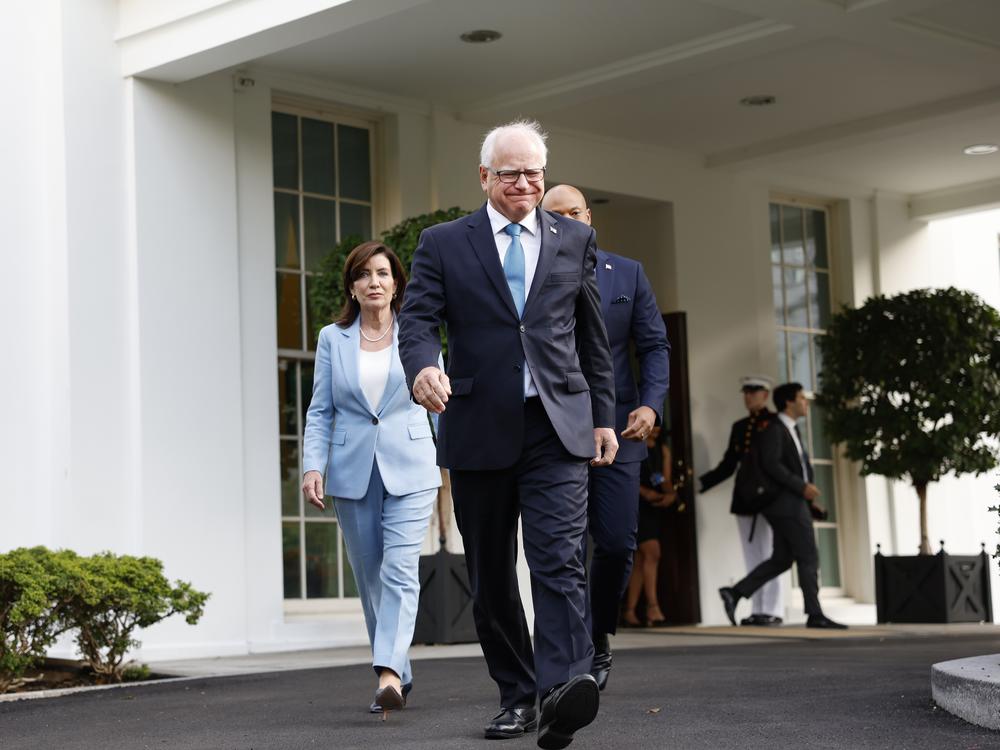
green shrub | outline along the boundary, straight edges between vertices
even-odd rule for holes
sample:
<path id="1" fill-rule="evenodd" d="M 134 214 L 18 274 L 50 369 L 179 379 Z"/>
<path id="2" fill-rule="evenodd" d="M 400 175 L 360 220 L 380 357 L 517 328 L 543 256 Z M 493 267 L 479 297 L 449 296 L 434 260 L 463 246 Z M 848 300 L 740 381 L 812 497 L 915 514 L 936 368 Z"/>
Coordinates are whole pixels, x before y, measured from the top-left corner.
<path id="1" fill-rule="evenodd" d="M 62 617 L 69 594 L 73 571 L 78 559 L 72 552 L 51 553 L 43 547 L 19 548 L 0 555 L 0 694 L 21 684 L 24 673 L 42 659 L 50 646 L 67 627 Z"/>
<path id="2" fill-rule="evenodd" d="M 132 663 L 124 667 L 122 671 L 122 681 L 126 682 L 137 681 L 141 681 L 149 679 L 151 675 L 151 668 L 146 664 L 136 664 Z"/>
<path id="3" fill-rule="evenodd" d="M 83 558 L 68 550 L 54 552 L 42 547 L 16 549 L 0 556 L 0 693 L 22 684 L 24 673 L 39 662 L 60 634 L 76 630 L 76 644 L 85 662 L 103 682 L 143 678 L 149 667 L 133 667 L 122 665 L 127 651 L 140 645 L 134 637 L 135 628 L 148 627 L 174 614 L 184 614 L 188 624 L 196 624 L 200 618 L 209 595 L 193 589 L 189 583 L 177 581 L 172 584 L 163 575 L 161 562 L 150 557 L 117 556 L 108 552 Z"/>
<path id="4" fill-rule="evenodd" d="M 148 627 L 176 614 L 184 614 L 187 622 L 193 625 L 199 621 L 209 594 L 197 591 L 187 582 L 175 581 L 172 586 L 162 573 L 162 563 L 155 558 L 102 553 L 82 560 L 74 594 L 68 602 L 66 616 L 68 626 L 77 631 L 76 644 L 84 660 L 102 681 L 120 682 L 123 677 L 123 661 L 128 650 L 140 644 L 133 636 L 135 629 Z"/>

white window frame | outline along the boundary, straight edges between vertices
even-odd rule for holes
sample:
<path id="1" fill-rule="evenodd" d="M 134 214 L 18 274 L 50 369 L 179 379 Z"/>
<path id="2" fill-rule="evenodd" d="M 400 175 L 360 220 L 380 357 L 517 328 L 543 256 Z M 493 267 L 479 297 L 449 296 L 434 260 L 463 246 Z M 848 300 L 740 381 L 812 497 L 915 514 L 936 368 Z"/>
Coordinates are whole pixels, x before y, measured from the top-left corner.
<path id="1" fill-rule="evenodd" d="M 281 193 L 298 197 L 335 201 L 336 230 L 335 241 L 340 242 L 342 228 L 340 209 L 342 203 L 370 207 L 372 237 L 378 237 L 380 223 L 378 165 L 376 158 L 376 143 L 380 136 L 378 119 L 359 116 L 355 113 L 331 106 L 314 106 L 296 102 L 275 94 L 268 113 L 269 125 L 272 112 L 298 117 L 297 190 L 275 186 L 272 176 L 270 187 L 271 193 Z M 337 153 L 337 125 L 344 125 L 368 130 L 371 197 L 370 202 L 340 197 L 340 170 L 335 171 L 334 196 L 311 193 L 303 190 L 303 179 L 301 118 L 320 120 L 334 124 L 334 153 Z M 279 524 L 298 522 L 299 528 L 299 559 L 300 597 L 282 599 L 285 615 L 296 617 L 360 611 L 359 597 L 344 597 L 306 598 L 306 523 L 338 523 L 334 516 L 314 517 L 305 515 L 304 500 L 299 496 L 299 513 L 292 515 L 281 514 Z M 300 314 L 303 326 L 309 325 L 306 279 L 313 274 L 305 269 L 305 222 L 303 201 L 299 199 L 298 242 L 299 268 L 287 268 L 274 263 L 274 272 L 296 273 L 300 280 Z M 282 359 L 296 362 L 315 362 L 315 351 L 308 348 L 308 341 L 303 349 L 276 348 L 276 365 Z M 338 569 L 338 591 L 343 592 L 346 556 L 342 535 L 338 526 L 337 541 Z M 295 378 L 298 419 L 304 420 L 302 406 L 307 405 L 311 394 L 302 393 L 303 382 L 299 373 Z M 279 433 L 279 441 L 295 439 L 298 443 L 299 476 L 302 472 L 303 436 Z"/>

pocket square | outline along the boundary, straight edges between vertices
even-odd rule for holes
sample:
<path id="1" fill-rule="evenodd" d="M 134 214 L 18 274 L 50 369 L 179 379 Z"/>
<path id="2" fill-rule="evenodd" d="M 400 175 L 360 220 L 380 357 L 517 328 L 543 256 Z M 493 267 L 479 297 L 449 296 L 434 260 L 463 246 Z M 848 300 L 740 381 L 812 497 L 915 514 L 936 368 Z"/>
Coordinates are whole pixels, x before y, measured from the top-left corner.
<path id="1" fill-rule="evenodd" d="M 622 304 L 631 302 L 631 298 L 626 295 L 621 295 L 615 299 L 611 304 Z"/>

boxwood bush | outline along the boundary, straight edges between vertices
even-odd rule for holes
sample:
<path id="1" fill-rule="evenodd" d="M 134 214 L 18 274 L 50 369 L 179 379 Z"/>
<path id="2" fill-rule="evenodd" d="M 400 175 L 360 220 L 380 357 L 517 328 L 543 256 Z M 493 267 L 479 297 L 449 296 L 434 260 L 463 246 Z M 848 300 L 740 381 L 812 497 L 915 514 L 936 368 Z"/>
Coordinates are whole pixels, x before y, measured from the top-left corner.
<path id="1" fill-rule="evenodd" d="M 171 584 L 163 573 L 162 564 L 158 559 L 105 553 L 83 558 L 68 550 L 52 551 L 42 547 L 16 549 L 0 556 L 0 692 L 16 687 L 23 682 L 25 672 L 40 661 L 56 638 L 63 633 L 72 632 L 81 657 L 101 682 L 121 682 L 128 667 L 124 659 L 129 650 L 141 644 L 135 637 L 136 628 L 148 627 L 174 614 L 182 614 L 190 625 L 198 623 L 210 594 L 195 590 L 190 583 L 176 581 Z"/>
<path id="2" fill-rule="evenodd" d="M 76 559 L 72 552 L 52 553 L 41 547 L 16 549 L 0 556 L 0 693 L 22 684 L 24 673 L 43 658 L 46 651 L 67 626 L 63 617 L 65 603 L 69 598 Z"/>

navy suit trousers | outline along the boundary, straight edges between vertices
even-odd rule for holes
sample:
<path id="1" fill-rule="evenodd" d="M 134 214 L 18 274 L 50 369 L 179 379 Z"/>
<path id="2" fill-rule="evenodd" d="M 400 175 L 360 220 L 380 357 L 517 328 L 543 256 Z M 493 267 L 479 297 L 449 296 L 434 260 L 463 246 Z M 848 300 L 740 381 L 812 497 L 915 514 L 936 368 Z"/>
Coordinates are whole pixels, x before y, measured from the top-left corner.
<path id="1" fill-rule="evenodd" d="M 496 470 L 451 470 L 451 479 L 456 518 L 463 540 L 474 604 L 474 620 L 490 673 L 499 688 L 501 706 L 508 708 L 534 706 L 537 696 L 577 675 L 590 671 L 594 652 L 587 622 L 585 569 L 580 554 L 587 526 L 587 462 L 567 452 L 552 426 L 538 397 L 526 400 L 522 453 L 512 467 Z M 517 554 L 517 520 L 521 516 L 524 551 L 530 572 L 535 618 L 534 652 L 523 610 L 515 570 Z"/>
<path id="2" fill-rule="evenodd" d="M 590 569 L 589 586 L 591 625 L 593 633 L 615 634 L 621 599 L 628 584 L 636 545 L 639 504 L 640 462 L 615 463 L 609 466 L 591 468 L 588 511 L 590 536 L 594 542 Z"/>

